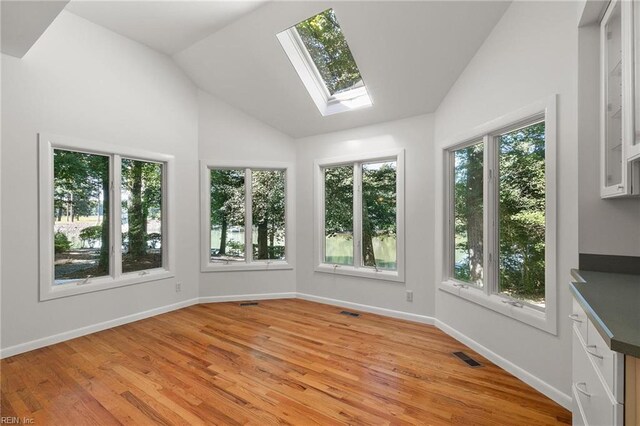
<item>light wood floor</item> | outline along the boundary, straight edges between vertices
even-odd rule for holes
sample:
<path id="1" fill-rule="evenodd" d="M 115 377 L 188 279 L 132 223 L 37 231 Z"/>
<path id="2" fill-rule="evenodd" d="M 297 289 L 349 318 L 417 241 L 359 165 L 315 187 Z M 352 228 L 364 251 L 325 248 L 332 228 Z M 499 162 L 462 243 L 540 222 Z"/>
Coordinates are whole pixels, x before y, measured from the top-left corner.
<path id="1" fill-rule="evenodd" d="M 240 307 L 238 303 L 225 303 L 197 305 L 5 359 L 1 363 L 2 416 L 32 417 L 38 425 L 126 424 L 296 424 L 397 424 L 536 425 L 571 423 L 571 413 L 434 327 L 364 313 L 358 318 L 340 315 L 341 308 L 298 300 L 261 301 L 258 306 Z M 452 356 L 451 352 L 463 350 L 484 364 L 481 368 L 470 368 Z"/>

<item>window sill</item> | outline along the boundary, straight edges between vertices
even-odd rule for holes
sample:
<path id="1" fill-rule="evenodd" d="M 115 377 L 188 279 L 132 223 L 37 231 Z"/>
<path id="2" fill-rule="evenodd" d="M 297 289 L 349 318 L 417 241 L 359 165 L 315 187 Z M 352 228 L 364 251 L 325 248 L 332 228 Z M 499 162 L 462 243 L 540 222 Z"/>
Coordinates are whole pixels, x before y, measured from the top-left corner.
<path id="1" fill-rule="evenodd" d="M 208 263 L 200 269 L 204 273 L 213 272 L 221 272 L 244 271 L 260 271 L 283 270 L 293 270 L 294 266 L 286 262 L 255 262 L 249 263 L 240 262 L 236 263 L 232 263 L 226 264 L 222 263 L 218 264 Z"/>
<path id="2" fill-rule="evenodd" d="M 511 318 L 557 336 L 557 329 L 555 320 L 545 312 L 540 311 L 528 306 L 517 307 L 503 302 L 510 299 L 495 294 L 487 295 L 482 289 L 467 285 L 463 285 L 452 280 L 448 280 L 441 283 L 439 287 L 440 290 L 477 304 Z"/>
<path id="3" fill-rule="evenodd" d="M 356 268 L 352 266 L 343 265 L 319 264 L 314 269 L 316 272 L 329 273 L 329 274 L 342 275 L 359 277 L 404 283 L 404 277 L 397 271 L 379 270 L 377 271 L 373 269 L 365 268 Z"/>
<path id="4" fill-rule="evenodd" d="M 157 269 L 155 270 L 143 271 L 147 273 L 141 276 L 139 272 L 123 273 L 117 280 L 111 277 L 95 278 L 83 285 L 81 281 L 75 281 L 64 284 L 52 285 L 48 287 L 48 291 L 40 293 L 40 301 L 44 301 L 81 294 L 121 287 L 148 282 L 171 278 L 174 278 L 174 273 L 165 269 Z"/>

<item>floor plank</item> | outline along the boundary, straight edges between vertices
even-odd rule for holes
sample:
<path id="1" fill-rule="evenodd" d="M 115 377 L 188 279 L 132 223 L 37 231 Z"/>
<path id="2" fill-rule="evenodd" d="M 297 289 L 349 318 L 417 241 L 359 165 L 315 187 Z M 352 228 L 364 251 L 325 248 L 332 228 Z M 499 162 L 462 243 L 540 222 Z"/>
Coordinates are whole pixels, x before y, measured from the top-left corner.
<path id="1" fill-rule="evenodd" d="M 540 425 L 571 424 L 571 413 L 435 327 L 364 313 L 359 318 L 340 315 L 341 308 L 295 299 L 261 301 L 258 305 L 241 307 L 238 303 L 201 304 L 100 332 L 2 360 L 1 402 L 3 415 L 31 418 L 38 424 L 110 425 L 283 424 L 302 425 L 317 424 Z M 482 368 L 469 368 L 451 354 L 462 350 L 482 363 Z"/>

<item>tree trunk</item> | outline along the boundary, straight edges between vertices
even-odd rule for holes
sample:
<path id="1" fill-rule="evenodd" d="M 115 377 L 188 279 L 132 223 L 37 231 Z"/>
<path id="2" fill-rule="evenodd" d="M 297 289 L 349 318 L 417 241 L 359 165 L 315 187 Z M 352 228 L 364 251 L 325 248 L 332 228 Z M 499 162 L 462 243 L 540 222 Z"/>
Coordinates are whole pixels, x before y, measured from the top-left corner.
<path id="1" fill-rule="evenodd" d="M 131 198 L 129 201 L 128 215 L 129 219 L 129 254 L 133 260 L 141 257 L 146 253 L 145 234 L 145 222 L 142 199 L 142 162 L 132 162 L 131 177 Z"/>
<path id="2" fill-rule="evenodd" d="M 269 233 L 269 248 L 270 252 L 269 254 L 269 258 L 274 258 L 276 257 L 275 248 L 274 243 L 275 245 L 275 231 L 276 233 L 275 227 L 272 226 L 272 227 Z"/>
<path id="3" fill-rule="evenodd" d="M 268 259 L 268 223 L 265 221 L 258 224 L 258 259 Z"/>
<path id="4" fill-rule="evenodd" d="M 475 152 L 470 155 L 468 166 L 467 191 L 467 206 L 470 207 L 466 209 L 467 217 L 467 238 L 469 254 L 470 270 L 470 278 L 472 283 L 481 282 L 483 277 L 483 210 L 477 206 L 483 206 L 483 171 L 482 152 Z"/>
<path id="5" fill-rule="evenodd" d="M 371 228 L 371 224 L 367 213 L 365 209 L 363 209 L 362 238 L 362 250 L 363 264 L 364 266 L 377 267 L 375 255 L 373 247 L 373 232 Z"/>
<path id="6" fill-rule="evenodd" d="M 109 217 L 110 205 L 110 185 L 108 173 L 104 173 L 102 179 L 103 201 L 103 220 L 101 228 L 101 244 L 99 262 L 99 269 L 104 272 L 107 273 L 109 269 L 110 233 Z"/>
<path id="7" fill-rule="evenodd" d="M 222 219 L 220 244 L 219 253 L 221 255 L 225 255 L 226 253 L 227 235 L 228 224 L 227 219 L 225 214 Z"/>

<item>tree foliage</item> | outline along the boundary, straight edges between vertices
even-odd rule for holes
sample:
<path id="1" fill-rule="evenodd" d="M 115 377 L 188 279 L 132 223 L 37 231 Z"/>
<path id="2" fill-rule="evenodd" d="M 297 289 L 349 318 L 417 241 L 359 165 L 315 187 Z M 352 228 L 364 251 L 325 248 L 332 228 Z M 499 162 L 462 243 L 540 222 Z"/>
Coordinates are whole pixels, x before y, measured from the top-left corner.
<path id="1" fill-rule="evenodd" d="M 256 259 L 274 259 L 282 257 L 283 253 L 275 247 L 276 238 L 283 240 L 285 236 L 285 172 L 280 170 L 257 170 L 252 172 L 252 221 L 258 232 L 257 252 L 254 254 Z"/>
<path id="2" fill-rule="evenodd" d="M 110 209 L 109 188 L 109 157 L 100 155 L 82 153 L 73 151 L 54 149 L 54 214 L 59 220 L 63 214 L 72 219 L 91 214 L 96 210 L 100 194 L 103 196 L 101 234 L 100 238 L 101 246 L 98 268 L 103 272 L 108 270 L 109 254 L 109 213 Z"/>
<path id="3" fill-rule="evenodd" d="M 364 164 L 362 168 L 362 205 L 363 209 L 362 220 L 362 253 L 364 266 L 379 267 L 395 267 L 395 265 L 381 265 L 376 258 L 373 242 L 373 238 L 381 238 L 396 237 L 397 228 L 396 217 L 396 162 L 386 162 L 375 164 Z"/>
<path id="4" fill-rule="evenodd" d="M 332 95 L 338 92 L 351 88 L 359 83 L 362 79 L 360 73 L 335 16 L 333 9 L 329 9 L 296 25 L 296 29 L 326 84 L 329 91 Z"/>
<path id="5" fill-rule="evenodd" d="M 501 135 L 498 139 L 499 169 L 498 213 L 499 245 L 499 291 L 521 299 L 539 303 L 544 301 L 545 277 L 545 123 L 539 123 Z M 454 277 L 469 282 L 482 284 L 483 274 L 483 144 L 478 144 L 455 152 L 454 190 L 455 250 L 462 257 L 455 265 Z"/>
<path id="6" fill-rule="evenodd" d="M 232 224 L 239 226 L 244 226 L 244 191 L 245 181 L 244 170 L 237 170 L 213 169 L 210 173 L 210 215 L 211 227 L 220 226 L 221 230 L 221 238 L 219 250 L 217 254 L 224 257 L 227 253 L 227 235 L 229 226 Z"/>
<path id="7" fill-rule="evenodd" d="M 396 163 L 392 162 L 363 164 L 362 181 L 362 256 L 364 266 L 369 266 L 379 268 L 395 268 L 395 263 L 382 265 L 380 259 L 376 258 L 373 242 L 375 238 L 395 238 L 397 230 L 396 215 Z M 325 188 L 325 238 L 339 235 L 353 236 L 353 218 L 354 186 L 353 182 L 354 166 L 349 165 L 324 168 Z"/>
<path id="8" fill-rule="evenodd" d="M 499 143 L 500 161 L 499 239 L 500 245 L 500 290 L 516 297 L 522 297 L 537 301 L 544 300 L 545 266 L 545 126 L 543 122 L 501 136 Z"/>
<path id="9" fill-rule="evenodd" d="M 455 244 L 456 251 L 465 253 L 465 257 L 454 266 L 454 277 L 467 282 L 482 285 L 483 281 L 483 161 L 484 149 L 483 144 L 479 143 L 455 152 L 454 198 L 455 202 L 454 208 Z"/>
<path id="10" fill-rule="evenodd" d="M 128 245 L 127 260 L 133 262 L 145 257 L 149 244 L 149 236 L 147 227 L 149 219 L 161 219 L 162 203 L 162 164 L 129 159 L 122 159 L 121 175 L 123 192 L 127 195 L 127 199 L 122 201 L 122 209 L 126 212 L 128 220 Z"/>

